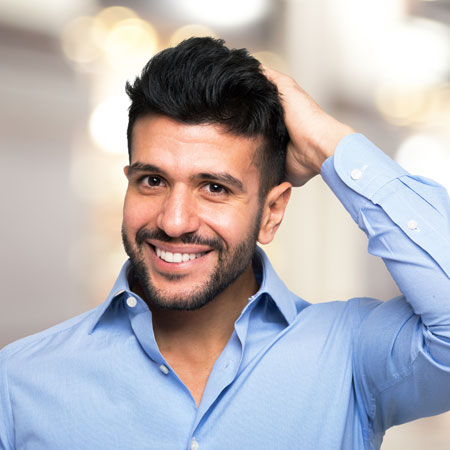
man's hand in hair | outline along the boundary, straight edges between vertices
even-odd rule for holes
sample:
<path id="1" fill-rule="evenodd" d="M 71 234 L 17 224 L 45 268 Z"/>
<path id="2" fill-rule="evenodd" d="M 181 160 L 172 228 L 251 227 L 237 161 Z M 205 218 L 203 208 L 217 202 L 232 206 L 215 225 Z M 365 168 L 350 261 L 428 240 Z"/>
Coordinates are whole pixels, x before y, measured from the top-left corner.
<path id="1" fill-rule="evenodd" d="M 268 79 L 276 85 L 280 94 L 285 113 L 285 121 L 290 137 L 290 141 L 288 145 L 286 164 L 288 179 L 294 186 L 300 186 L 304 184 L 320 172 L 322 164 L 328 157 L 332 155 L 339 141 L 345 136 L 354 132 L 352 128 L 338 121 L 323 110 L 292 78 L 273 69 L 263 66 L 264 72 Z"/>

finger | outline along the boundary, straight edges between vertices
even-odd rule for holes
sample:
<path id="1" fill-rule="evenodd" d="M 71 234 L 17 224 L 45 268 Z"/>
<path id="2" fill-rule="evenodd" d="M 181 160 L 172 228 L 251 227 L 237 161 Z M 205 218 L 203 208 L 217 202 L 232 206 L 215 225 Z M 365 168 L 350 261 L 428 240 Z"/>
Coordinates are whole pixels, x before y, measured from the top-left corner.
<path id="1" fill-rule="evenodd" d="M 261 68 L 264 75 L 271 81 L 275 83 L 276 80 L 280 78 L 283 74 L 275 69 L 261 63 Z"/>

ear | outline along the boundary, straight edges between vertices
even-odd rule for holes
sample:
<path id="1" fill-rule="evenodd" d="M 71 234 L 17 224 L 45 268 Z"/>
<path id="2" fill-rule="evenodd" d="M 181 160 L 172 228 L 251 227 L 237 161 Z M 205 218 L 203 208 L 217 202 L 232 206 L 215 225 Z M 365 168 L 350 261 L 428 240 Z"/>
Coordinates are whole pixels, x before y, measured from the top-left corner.
<path id="1" fill-rule="evenodd" d="M 128 178 L 128 174 L 129 168 L 130 166 L 128 165 L 124 167 L 123 170 L 124 173 L 127 178 Z"/>
<path id="2" fill-rule="evenodd" d="M 258 236 L 258 242 L 262 244 L 267 244 L 272 241 L 282 221 L 286 207 L 288 203 L 291 194 L 292 186 L 289 182 L 283 182 L 270 190 L 264 203 L 260 229 Z"/>

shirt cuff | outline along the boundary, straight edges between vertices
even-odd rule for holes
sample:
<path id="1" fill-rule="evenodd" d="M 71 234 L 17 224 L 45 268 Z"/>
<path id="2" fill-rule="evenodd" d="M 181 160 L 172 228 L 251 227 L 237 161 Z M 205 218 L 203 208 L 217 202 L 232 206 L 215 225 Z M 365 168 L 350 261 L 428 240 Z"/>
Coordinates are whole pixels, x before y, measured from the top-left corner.
<path id="1" fill-rule="evenodd" d="M 369 199 L 373 199 L 377 191 L 392 180 L 409 173 L 386 155 L 376 146 L 362 134 L 355 133 L 346 136 L 340 141 L 333 156 L 329 158 L 323 163 L 321 172 L 323 177 L 326 182 L 332 172 L 336 171 L 342 181 L 349 187 L 360 194 Z"/>
<path id="2" fill-rule="evenodd" d="M 411 175 L 361 134 L 352 134 L 343 138 L 339 143 L 334 154 L 323 163 L 321 171 L 322 177 L 362 229 L 367 232 L 367 228 L 362 221 L 361 211 L 371 208 L 370 204 L 380 206 L 390 220 L 403 231 L 405 235 L 432 257 L 446 274 L 450 278 L 450 234 L 449 217 L 450 213 L 448 196 L 444 188 L 434 181 L 421 177 Z"/>

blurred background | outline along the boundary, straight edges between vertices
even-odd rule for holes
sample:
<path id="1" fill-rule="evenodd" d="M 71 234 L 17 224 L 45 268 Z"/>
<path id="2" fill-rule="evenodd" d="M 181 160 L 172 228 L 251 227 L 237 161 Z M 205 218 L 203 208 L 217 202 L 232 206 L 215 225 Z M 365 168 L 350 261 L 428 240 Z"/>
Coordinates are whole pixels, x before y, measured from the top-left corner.
<path id="1" fill-rule="evenodd" d="M 444 0 L 138 0 L 116 3 L 105 0 L 0 0 L 0 159 L 2 208 L 0 265 L 3 290 L 0 323 L 0 346 L 94 307 L 105 299 L 125 258 L 120 237 L 122 203 L 126 185 L 122 170 L 127 162 L 125 134 L 128 102 L 124 90 L 125 81 L 133 79 L 151 55 L 190 36 L 214 35 L 225 39 L 230 47 L 245 47 L 265 64 L 291 74 L 325 109 L 362 132 L 413 173 L 430 176 L 450 188 L 450 1 Z M 367 254 L 367 240 L 318 176 L 295 193 L 276 240 L 265 248 L 282 278 L 300 297 L 315 302 L 369 295 L 386 300 L 399 293 L 381 262 Z M 450 449 L 450 414 L 446 414 L 389 430 L 382 449 Z"/>

